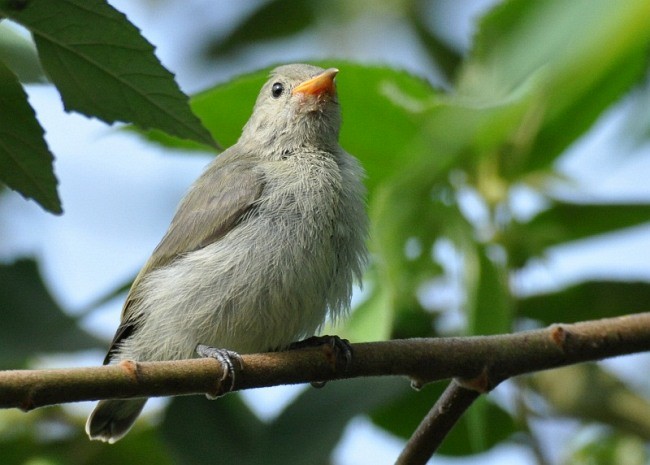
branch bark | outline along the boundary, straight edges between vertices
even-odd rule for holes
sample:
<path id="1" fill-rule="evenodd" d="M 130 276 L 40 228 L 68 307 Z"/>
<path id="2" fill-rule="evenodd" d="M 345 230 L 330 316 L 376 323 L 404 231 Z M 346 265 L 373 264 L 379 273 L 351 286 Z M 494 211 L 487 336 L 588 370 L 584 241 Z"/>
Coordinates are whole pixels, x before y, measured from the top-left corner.
<path id="1" fill-rule="evenodd" d="M 543 329 L 496 336 L 396 340 L 384 342 L 352 344 L 354 357 L 345 370 L 338 369 L 335 354 L 331 346 L 261 354 L 242 355 L 242 366 L 237 368 L 235 380 L 225 379 L 221 364 L 213 359 L 196 359 L 162 362 L 123 362 L 118 365 L 69 369 L 0 371 L 0 408 L 19 408 L 26 411 L 43 406 L 72 402 L 113 398 L 149 397 L 197 394 L 219 395 L 230 389 L 235 390 L 368 376 L 399 375 L 409 377 L 415 387 L 437 380 L 455 378 L 409 440 L 397 463 L 401 465 L 424 464 L 433 453 L 456 422 L 481 393 L 488 392 L 505 379 L 522 374 L 589 361 L 650 350 L 650 312 L 621 317 L 570 324 L 557 324 Z"/>
<path id="2" fill-rule="evenodd" d="M 431 458 L 446 436 L 463 414 L 481 394 L 479 391 L 462 386 L 459 382 L 453 380 L 443 393 L 435 404 L 422 421 L 407 443 L 397 460 L 395 465 L 424 465 Z"/>
<path id="3" fill-rule="evenodd" d="M 409 377 L 416 386 L 442 379 L 457 378 L 472 381 L 472 389 L 485 392 L 511 376 L 587 361 L 650 350 L 650 312 L 628 316 L 566 325 L 553 325 L 544 329 L 494 336 L 397 340 L 382 342 L 353 344 L 354 358 L 345 371 L 336 368 L 333 355 L 328 347 L 242 356 L 243 369 L 238 370 L 233 390 L 368 376 L 399 375 Z M 0 372 L 0 408 L 19 408 L 26 411 L 39 407 L 61 403 L 114 398 L 149 397 L 206 393 L 213 395 L 223 392 L 219 382 L 224 374 L 219 363 L 211 358 L 163 362 L 127 362 L 111 366 L 50 370 L 17 370 Z"/>

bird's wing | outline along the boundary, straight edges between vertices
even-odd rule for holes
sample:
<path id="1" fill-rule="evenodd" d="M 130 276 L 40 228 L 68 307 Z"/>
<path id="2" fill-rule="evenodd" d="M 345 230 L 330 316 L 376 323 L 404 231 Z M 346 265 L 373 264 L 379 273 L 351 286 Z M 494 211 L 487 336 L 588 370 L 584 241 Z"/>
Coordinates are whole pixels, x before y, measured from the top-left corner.
<path id="1" fill-rule="evenodd" d="M 233 147 L 219 156 L 195 183 L 180 204 L 168 230 L 135 280 L 124 304 L 121 321 L 110 347 L 104 363 L 108 362 L 118 343 L 129 336 L 133 330 L 135 322 L 131 318 L 131 307 L 137 296 L 138 285 L 144 276 L 153 270 L 168 264 L 180 255 L 197 250 L 217 241 L 237 225 L 244 215 L 252 209 L 263 191 L 264 183 L 261 174 L 254 169 L 255 164 L 253 158 L 234 153 Z"/>
<path id="2" fill-rule="evenodd" d="M 245 159 L 212 164 L 197 181 L 180 204 L 167 232 L 140 273 L 139 277 L 158 267 L 166 265 L 179 255 L 200 249 L 218 240 L 236 226 L 244 214 L 250 210 L 260 196 L 264 186 L 262 176 L 255 171 L 252 160 Z"/>

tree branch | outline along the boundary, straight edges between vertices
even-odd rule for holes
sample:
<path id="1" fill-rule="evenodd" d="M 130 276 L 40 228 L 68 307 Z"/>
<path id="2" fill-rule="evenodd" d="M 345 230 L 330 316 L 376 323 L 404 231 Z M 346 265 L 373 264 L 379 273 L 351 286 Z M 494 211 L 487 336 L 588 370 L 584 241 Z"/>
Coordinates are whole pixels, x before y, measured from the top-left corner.
<path id="1" fill-rule="evenodd" d="M 336 356 L 331 346 L 262 354 L 242 355 L 242 367 L 236 367 L 235 380 L 225 379 L 222 365 L 214 359 L 196 359 L 162 362 L 123 362 L 118 365 L 69 369 L 0 371 L 0 408 L 19 408 L 26 411 L 43 406 L 69 402 L 115 398 L 168 396 L 205 393 L 213 396 L 222 394 L 232 386 L 233 390 L 368 376 L 406 375 L 416 387 L 432 381 L 455 378 L 416 430 L 397 461 L 398 465 L 414 465 L 426 463 L 456 422 L 481 393 L 488 392 L 502 381 L 513 376 L 577 363 L 650 350 L 650 312 L 627 316 L 565 325 L 559 324 L 543 329 L 496 336 L 396 340 L 384 342 L 353 344 L 354 357 L 345 370 L 337 369 Z"/>
<path id="2" fill-rule="evenodd" d="M 464 387 L 453 379 L 438 400 L 422 421 L 407 443 L 397 460 L 395 465 L 424 465 L 436 451 L 448 433 L 464 413 L 479 396 L 481 392 Z"/>
<path id="3" fill-rule="evenodd" d="M 455 377 L 472 381 L 474 389 L 487 392 L 504 379 L 520 374 L 592 360 L 650 350 L 650 312 L 628 316 L 566 325 L 553 325 L 548 328 L 506 335 L 454 338 L 413 339 L 370 343 L 353 344 L 354 358 L 345 371 L 335 368 L 333 352 L 328 347 L 242 356 L 243 367 L 237 374 L 233 390 L 368 376 L 403 375 L 420 385 L 433 381 Z M 223 393 L 220 381 L 224 374 L 219 363 L 211 358 L 163 362 L 126 362 L 112 366 L 51 370 L 17 370 L 0 372 L 0 408 L 19 408 L 25 410 L 61 403 L 112 398 L 149 397 L 207 393 L 213 395 Z"/>

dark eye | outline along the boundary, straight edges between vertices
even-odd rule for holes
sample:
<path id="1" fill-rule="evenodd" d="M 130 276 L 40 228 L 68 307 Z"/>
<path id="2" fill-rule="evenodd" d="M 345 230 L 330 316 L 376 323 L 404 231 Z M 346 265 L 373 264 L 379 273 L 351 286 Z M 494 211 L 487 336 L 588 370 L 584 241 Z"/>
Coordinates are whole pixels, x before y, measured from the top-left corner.
<path id="1" fill-rule="evenodd" d="M 284 90 L 284 87 L 282 83 L 277 82 L 272 85 L 272 96 L 275 98 L 279 98 L 282 94 Z"/>

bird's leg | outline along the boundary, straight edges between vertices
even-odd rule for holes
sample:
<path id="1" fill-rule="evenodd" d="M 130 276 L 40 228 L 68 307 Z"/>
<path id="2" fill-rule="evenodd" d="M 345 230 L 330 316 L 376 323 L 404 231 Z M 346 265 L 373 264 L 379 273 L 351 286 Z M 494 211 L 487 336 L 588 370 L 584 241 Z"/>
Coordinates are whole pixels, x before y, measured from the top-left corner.
<path id="1" fill-rule="evenodd" d="M 214 399 L 226 393 L 230 392 L 234 389 L 236 378 L 235 362 L 238 366 L 238 369 L 242 370 L 243 364 L 240 355 L 236 352 L 225 349 L 216 348 L 202 344 L 197 344 L 195 351 L 201 357 L 208 358 L 213 358 L 221 364 L 224 374 L 220 381 L 219 393 L 215 395 L 208 393 L 205 396 L 211 399 Z M 230 385 L 228 389 L 222 389 L 223 382 L 228 378 L 230 378 Z"/>
<path id="2" fill-rule="evenodd" d="M 288 350 L 293 350 L 311 347 L 323 347 L 327 359 L 334 370 L 341 368 L 344 372 L 348 367 L 352 361 L 353 353 L 352 346 L 348 340 L 335 335 L 324 335 L 322 336 L 313 336 L 303 340 L 292 343 L 288 346 Z M 316 388 L 321 388 L 327 383 L 324 381 L 314 381 L 310 384 Z"/>

